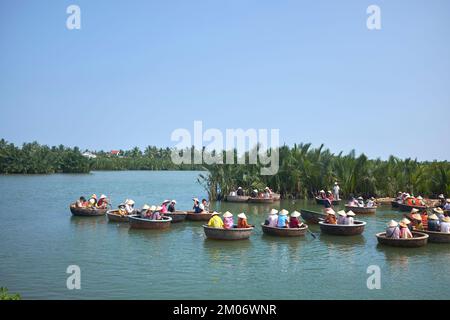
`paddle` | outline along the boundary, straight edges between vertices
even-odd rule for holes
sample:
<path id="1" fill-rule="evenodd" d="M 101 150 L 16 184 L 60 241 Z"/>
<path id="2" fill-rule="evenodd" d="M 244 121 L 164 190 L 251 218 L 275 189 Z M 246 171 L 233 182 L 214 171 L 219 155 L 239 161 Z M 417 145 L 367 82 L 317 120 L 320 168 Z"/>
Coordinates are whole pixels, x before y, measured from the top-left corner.
<path id="1" fill-rule="evenodd" d="M 311 236 L 315 239 L 316 239 L 316 235 L 315 237 L 314 233 L 312 233 L 309 229 L 308 227 L 307 232 L 310 232 L 308 233 L 312 235 Z"/>

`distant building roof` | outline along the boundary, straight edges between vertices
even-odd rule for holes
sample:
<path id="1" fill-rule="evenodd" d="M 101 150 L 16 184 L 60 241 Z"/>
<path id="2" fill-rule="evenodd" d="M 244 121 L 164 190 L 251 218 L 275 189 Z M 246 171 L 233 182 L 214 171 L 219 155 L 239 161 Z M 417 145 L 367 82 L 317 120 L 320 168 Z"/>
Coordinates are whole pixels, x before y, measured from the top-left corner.
<path id="1" fill-rule="evenodd" d="M 120 150 L 111 150 L 110 154 L 111 153 L 113 155 L 119 155 L 120 154 Z"/>

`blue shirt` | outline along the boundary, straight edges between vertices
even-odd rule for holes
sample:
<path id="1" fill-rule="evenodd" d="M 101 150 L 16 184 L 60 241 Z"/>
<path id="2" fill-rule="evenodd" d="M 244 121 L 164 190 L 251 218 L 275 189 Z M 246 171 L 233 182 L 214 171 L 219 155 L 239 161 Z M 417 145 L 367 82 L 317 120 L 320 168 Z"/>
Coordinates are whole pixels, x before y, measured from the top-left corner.
<path id="1" fill-rule="evenodd" d="M 435 220 L 428 220 L 428 230 L 431 231 L 439 231 L 439 221 Z"/>
<path id="2" fill-rule="evenodd" d="M 288 217 L 285 215 L 279 215 L 278 218 L 277 227 L 282 228 L 280 227 L 285 227 L 286 225 L 286 224 Z"/>

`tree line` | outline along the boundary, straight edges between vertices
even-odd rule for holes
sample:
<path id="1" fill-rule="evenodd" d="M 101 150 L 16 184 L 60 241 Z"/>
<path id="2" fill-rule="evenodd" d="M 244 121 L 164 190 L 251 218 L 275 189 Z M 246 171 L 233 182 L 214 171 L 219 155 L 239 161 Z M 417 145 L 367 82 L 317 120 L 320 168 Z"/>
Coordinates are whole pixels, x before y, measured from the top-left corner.
<path id="1" fill-rule="evenodd" d="M 19 147 L 0 139 L 0 174 L 88 173 L 93 170 L 197 170 L 208 171 L 199 175 L 198 181 L 208 192 L 210 199 L 220 199 L 239 186 L 248 191 L 255 189 L 262 190 L 266 185 L 280 193 L 283 198 L 310 198 L 322 189 L 331 189 L 335 181 L 339 182 L 342 196 L 356 195 L 369 196 L 394 196 L 398 190 L 428 197 L 434 197 L 441 193 L 450 195 L 450 163 L 446 161 L 420 162 L 415 159 L 402 159 L 392 156 L 387 160 L 369 159 L 363 154 L 356 156 L 355 152 L 334 154 L 323 146 L 312 148 L 311 144 L 295 144 L 292 148 L 285 145 L 279 148 L 279 171 L 274 175 L 265 176 L 260 174 L 261 164 L 192 164 L 174 164 L 171 157 L 172 149 L 149 146 L 142 151 L 136 147 L 130 150 L 121 150 L 120 156 L 112 156 L 109 152 L 101 151 L 95 152 L 96 158 L 92 159 L 83 156 L 79 148 L 72 148 L 41 145 L 36 142 L 26 143 Z M 192 147 L 190 151 L 192 160 L 195 155 L 207 150 L 198 151 Z M 234 149 L 234 155 L 237 160 L 237 151 Z M 241 156 L 248 158 L 248 153 Z"/>

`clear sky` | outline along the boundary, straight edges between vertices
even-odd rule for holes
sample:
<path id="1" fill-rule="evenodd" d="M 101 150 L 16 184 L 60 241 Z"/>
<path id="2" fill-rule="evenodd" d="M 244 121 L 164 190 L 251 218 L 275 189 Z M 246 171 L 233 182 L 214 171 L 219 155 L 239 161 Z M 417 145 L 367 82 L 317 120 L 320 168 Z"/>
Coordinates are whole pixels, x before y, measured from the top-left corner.
<path id="1" fill-rule="evenodd" d="M 323 143 L 334 152 L 355 150 L 371 156 L 385 158 L 391 154 L 403 157 L 450 160 L 450 0 L 343 1 L 276 1 L 272 0 L 156 1 L 30 1 L 0 0 L 0 136 L 14 143 L 36 141 L 51 145 L 60 144 L 105 150 L 149 145 L 172 146 L 171 132 L 179 127 L 193 130 L 193 120 L 202 120 L 205 128 L 280 128 L 280 143 L 312 142 L 315 147 Z M 72 3 L 81 7 L 81 30 L 67 30 L 66 25 L 66 9 Z M 367 6 L 375 4 L 381 8 L 381 30 L 367 30 Z"/>

